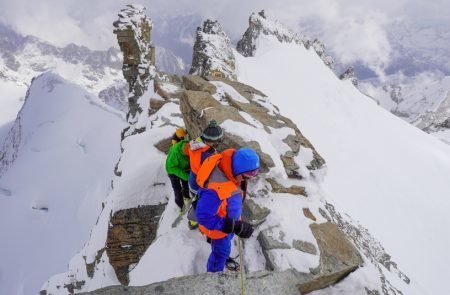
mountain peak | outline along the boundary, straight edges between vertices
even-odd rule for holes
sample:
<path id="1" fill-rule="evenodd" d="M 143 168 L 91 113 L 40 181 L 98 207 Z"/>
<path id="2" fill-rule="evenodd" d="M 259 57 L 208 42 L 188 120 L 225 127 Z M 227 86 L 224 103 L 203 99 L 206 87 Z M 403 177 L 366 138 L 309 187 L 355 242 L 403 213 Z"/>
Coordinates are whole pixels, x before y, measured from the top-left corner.
<path id="1" fill-rule="evenodd" d="M 208 19 L 203 23 L 203 27 L 198 27 L 196 33 L 196 39 L 193 50 L 193 55 L 192 66 L 189 73 L 192 74 L 204 77 L 209 76 L 217 76 L 234 80 L 236 80 L 235 65 L 235 58 L 231 48 L 231 43 L 229 38 L 223 30 L 219 22 Z"/>
<path id="2" fill-rule="evenodd" d="M 237 51 L 246 57 L 254 56 L 257 46 L 257 41 L 261 35 L 270 36 L 274 36 L 281 43 L 291 43 L 302 44 L 308 50 L 311 46 L 323 61 L 325 65 L 332 69 L 334 62 L 332 57 L 326 54 L 325 45 L 317 39 L 311 40 L 303 35 L 303 37 L 291 30 L 277 20 L 269 18 L 263 9 L 260 12 L 251 14 L 249 18 L 249 26 L 242 38 L 237 44 Z"/>
<path id="3" fill-rule="evenodd" d="M 254 55 L 256 48 L 255 42 L 261 34 L 266 35 L 272 35 L 276 37 L 279 41 L 283 43 L 295 41 L 296 43 L 300 43 L 301 39 L 293 32 L 287 28 L 282 24 L 276 20 L 273 20 L 267 17 L 265 11 L 261 10 L 260 12 L 256 13 L 252 13 L 249 19 L 249 26 L 242 38 L 237 44 L 237 51 L 246 57 Z"/>

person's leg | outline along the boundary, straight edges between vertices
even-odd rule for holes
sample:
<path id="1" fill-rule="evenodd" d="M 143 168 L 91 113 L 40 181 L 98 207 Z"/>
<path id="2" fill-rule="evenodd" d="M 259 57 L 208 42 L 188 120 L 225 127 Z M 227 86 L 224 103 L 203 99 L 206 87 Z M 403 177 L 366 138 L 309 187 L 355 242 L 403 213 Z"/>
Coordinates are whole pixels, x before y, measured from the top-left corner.
<path id="1" fill-rule="evenodd" d="M 182 193 L 184 198 L 189 199 L 190 199 L 189 188 L 189 186 L 188 181 L 185 181 L 180 179 L 182 188 Z"/>
<path id="2" fill-rule="evenodd" d="M 211 247 L 212 251 L 209 257 L 207 264 L 207 272 L 219 272 L 224 270 L 226 260 L 229 256 L 231 251 L 231 242 L 233 235 L 231 234 L 221 239 L 213 239 L 211 242 Z"/>
<path id="3" fill-rule="evenodd" d="M 175 175 L 170 174 L 168 175 L 171 182 L 172 187 L 174 191 L 175 198 L 175 202 L 182 211 L 184 203 L 182 192 L 182 189 L 180 181 L 180 178 L 179 178 Z"/>

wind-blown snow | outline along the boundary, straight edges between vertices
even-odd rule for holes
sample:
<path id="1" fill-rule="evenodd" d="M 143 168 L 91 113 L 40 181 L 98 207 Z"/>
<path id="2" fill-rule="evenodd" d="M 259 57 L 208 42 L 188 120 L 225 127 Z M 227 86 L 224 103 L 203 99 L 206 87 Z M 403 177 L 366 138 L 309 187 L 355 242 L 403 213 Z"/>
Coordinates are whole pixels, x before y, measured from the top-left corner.
<path id="1" fill-rule="evenodd" d="M 36 79 L 31 86 L 30 93 L 20 113 L 21 119 L 22 137 L 17 158 L 8 171 L 0 179 L 0 231 L 2 235 L 0 257 L 0 294 L 36 294 L 44 281 L 53 274 L 64 271 L 70 258 L 79 250 L 87 239 L 102 207 L 102 201 L 110 189 L 113 169 L 118 159 L 120 150 L 120 132 L 124 125 L 123 115 L 104 104 L 93 95 L 52 73 L 46 73 Z"/>
<path id="2" fill-rule="evenodd" d="M 431 294 L 450 294 L 450 286 L 444 283 L 448 277 L 450 238 L 442 230 L 450 227 L 450 181 L 450 147 L 431 136 L 406 123 L 378 106 L 369 98 L 362 94 L 348 81 L 342 82 L 326 67 L 313 51 L 294 44 L 282 44 L 266 38 L 260 41 L 258 50 L 254 58 L 244 58 L 236 53 L 238 79 L 257 88 L 267 94 L 282 113 L 293 120 L 326 160 L 329 168 L 323 184 L 327 198 L 362 224 L 382 243 L 400 267 L 413 281 L 404 294 L 425 294 L 424 288 Z M 278 74 L 277 69 L 283 69 L 283 75 Z"/>

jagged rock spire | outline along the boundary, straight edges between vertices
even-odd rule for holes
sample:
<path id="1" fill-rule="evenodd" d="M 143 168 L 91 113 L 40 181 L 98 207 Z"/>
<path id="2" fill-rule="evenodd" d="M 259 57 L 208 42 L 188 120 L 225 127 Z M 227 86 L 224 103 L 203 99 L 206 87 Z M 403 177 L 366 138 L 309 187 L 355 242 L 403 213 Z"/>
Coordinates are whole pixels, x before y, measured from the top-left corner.
<path id="1" fill-rule="evenodd" d="M 116 34 L 120 48 L 123 53 L 123 74 L 129 85 L 130 94 L 129 99 L 129 111 L 127 118 L 130 123 L 134 123 L 137 113 L 142 113 L 142 108 L 138 105 L 137 101 L 147 89 L 149 81 L 155 76 L 155 49 L 151 41 L 152 20 L 145 15 L 145 7 L 134 4 L 128 5 L 118 13 L 119 19 L 113 23 L 114 29 L 114 34 Z"/>
<path id="2" fill-rule="evenodd" d="M 354 72 L 354 68 L 353 67 L 349 67 L 346 71 L 339 76 L 340 81 L 341 80 L 345 80 L 350 79 L 353 85 L 357 86 L 358 85 L 358 81 L 356 77 Z"/>
<path id="3" fill-rule="evenodd" d="M 255 42 L 258 37 L 262 34 L 267 35 L 272 35 L 276 37 L 280 42 L 292 42 L 301 43 L 301 38 L 296 34 L 277 21 L 270 19 L 266 15 L 264 9 L 258 13 L 253 13 L 249 18 L 249 26 L 242 38 L 237 44 L 237 51 L 246 57 L 253 56 L 256 49 Z"/>
<path id="4" fill-rule="evenodd" d="M 258 13 L 252 13 L 249 19 L 249 26 L 242 38 L 237 44 L 237 51 L 246 57 L 254 56 L 256 48 L 256 40 L 262 35 L 269 35 L 274 36 L 282 43 L 290 43 L 294 42 L 298 44 L 303 44 L 307 50 L 312 46 L 316 52 L 323 61 L 325 65 L 332 69 L 334 62 L 330 55 L 326 55 L 324 43 L 316 39 L 312 41 L 295 33 L 276 20 L 268 18 L 264 10 L 263 10 Z"/>
<path id="5" fill-rule="evenodd" d="M 198 75 L 203 77 L 210 76 L 216 76 L 236 80 L 235 67 L 235 58 L 231 48 L 231 44 L 230 40 L 221 27 L 218 21 L 214 21 L 208 19 L 203 23 L 203 27 L 198 27 L 196 33 L 196 41 L 194 45 L 193 52 L 192 66 L 189 72 L 191 74 Z"/>

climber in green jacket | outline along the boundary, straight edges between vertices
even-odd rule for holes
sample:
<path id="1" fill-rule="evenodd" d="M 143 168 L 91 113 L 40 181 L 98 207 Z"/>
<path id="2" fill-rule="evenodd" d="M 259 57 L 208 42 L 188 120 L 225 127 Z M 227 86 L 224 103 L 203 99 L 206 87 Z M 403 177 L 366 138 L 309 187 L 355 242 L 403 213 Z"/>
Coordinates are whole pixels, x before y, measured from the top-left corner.
<path id="1" fill-rule="evenodd" d="M 166 160 L 166 171 L 168 174 L 172 187 L 174 191 L 175 198 L 175 202 L 179 208 L 179 213 L 182 213 L 184 209 L 184 199 L 190 199 L 188 181 L 190 169 L 189 162 L 189 142 L 185 140 L 182 140 L 172 146 L 169 151 Z"/>

